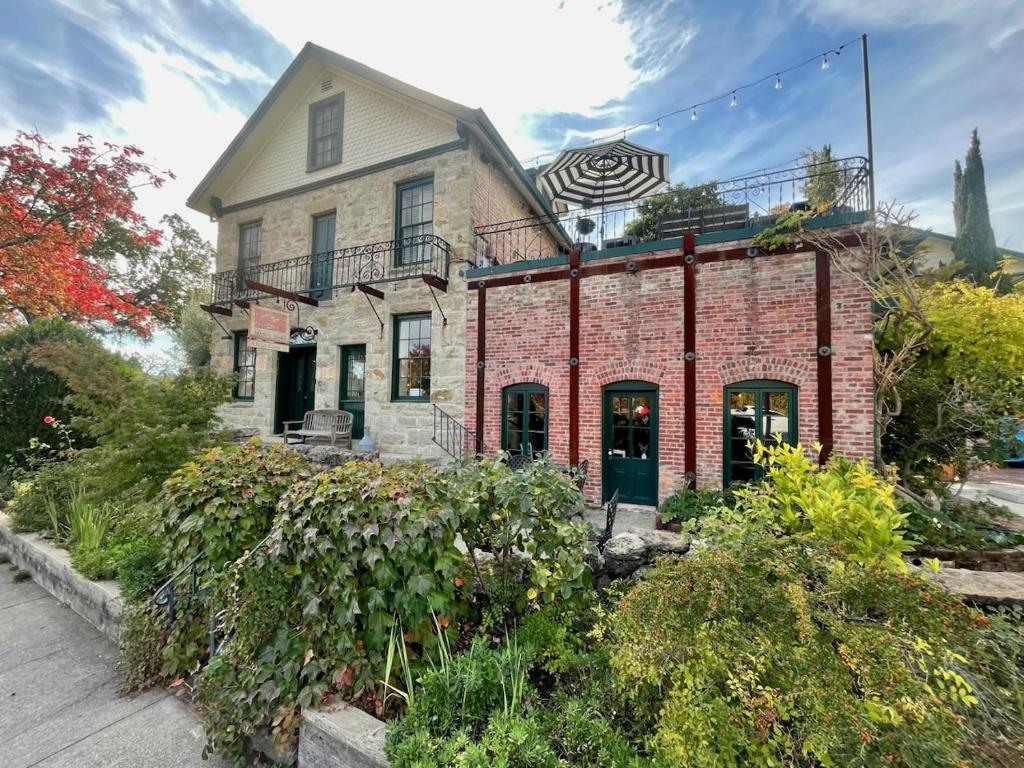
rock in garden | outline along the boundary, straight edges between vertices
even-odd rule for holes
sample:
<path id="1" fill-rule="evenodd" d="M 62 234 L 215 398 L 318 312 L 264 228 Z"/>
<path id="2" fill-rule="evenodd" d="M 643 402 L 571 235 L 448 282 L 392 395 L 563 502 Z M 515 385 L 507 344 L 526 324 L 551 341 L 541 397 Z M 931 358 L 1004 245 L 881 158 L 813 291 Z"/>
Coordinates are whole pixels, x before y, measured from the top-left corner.
<path id="1" fill-rule="evenodd" d="M 625 533 L 614 536 L 610 539 L 604 550 L 605 570 L 610 576 L 627 576 L 647 561 L 648 555 L 647 547 L 640 537 L 632 533 Z"/>
<path id="2" fill-rule="evenodd" d="M 663 554 L 685 554 L 691 546 L 688 537 L 682 534 L 662 530 L 633 528 L 628 531 L 642 540 L 652 556 Z"/>

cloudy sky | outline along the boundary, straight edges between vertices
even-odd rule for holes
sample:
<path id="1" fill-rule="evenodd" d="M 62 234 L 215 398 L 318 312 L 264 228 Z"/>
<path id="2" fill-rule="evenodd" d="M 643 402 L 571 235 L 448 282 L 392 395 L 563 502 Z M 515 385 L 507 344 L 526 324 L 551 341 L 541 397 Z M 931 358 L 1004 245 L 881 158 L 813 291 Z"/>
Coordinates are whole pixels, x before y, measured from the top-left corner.
<path id="1" fill-rule="evenodd" d="M 740 174 L 794 159 L 803 148 L 829 142 L 841 156 L 865 153 L 860 47 L 852 44 L 823 71 L 817 63 L 784 76 L 781 92 L 768 83 L 740 94 L 737 108 L 721 103 L 700 110 L 698 122 L 690 121 L 688 106 L 866 33 L 870 36 L 878 196 L 906 203 L 919 212 L 921 225 L 950 233 L 952 160 L 964 154 L 972 127 L 980 128 L 996 239 L 1006 247 L 1024 250 L 1024 2 L 1017 0 L 808 0 L 725 2 L 718 0 L 581 0 L 316 2 L 312 0 L 0 0 L 0 140 L 7 141 L 16 129 L 36 129 L 58 140 L 80 131 L 142 147 L 153 161 L 176 172 L 179 181 L 144 196 L 143 211 L 152 217 L 179 210 L 211 238 L 215 228 L 202 216 L 185 210 L 183 201 L 305 41 L 310 40 L 438 94 L 486 111 L 521 158 L 583 141 L 679 108 L 684 114 L 629 136 L 670 152 L 673 181 L 694 182 Z"/>

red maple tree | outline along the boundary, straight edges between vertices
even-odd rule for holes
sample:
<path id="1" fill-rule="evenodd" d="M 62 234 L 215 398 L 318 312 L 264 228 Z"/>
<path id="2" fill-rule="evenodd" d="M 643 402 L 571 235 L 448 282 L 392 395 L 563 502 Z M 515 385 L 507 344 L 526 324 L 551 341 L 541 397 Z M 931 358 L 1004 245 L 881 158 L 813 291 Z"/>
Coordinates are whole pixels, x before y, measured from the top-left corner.
<path id="1" fill-rule="evenodd" d="M 72 321 L 126 325 L 145 337 L 150 333 L 151 308 L 137 301 L 129 286 L 119 285 L 85 255 L 109 219 L 119 221 L 141 241 L 158 243 L 160 236 L 135 209 L 137 187 L 148 183 L 158 188 L 174 174 L 157 172 L 141 160 L 143 152 L 132 145 L 121 146 L 105 142 L 98 149 L 89 135 L 79 134 L 76 145 L 62 147 L 59 154 L 40 135 L 19 132 L 14 143 L 0 147 L 0 314 L 25 319 L 56 315 Z"/>

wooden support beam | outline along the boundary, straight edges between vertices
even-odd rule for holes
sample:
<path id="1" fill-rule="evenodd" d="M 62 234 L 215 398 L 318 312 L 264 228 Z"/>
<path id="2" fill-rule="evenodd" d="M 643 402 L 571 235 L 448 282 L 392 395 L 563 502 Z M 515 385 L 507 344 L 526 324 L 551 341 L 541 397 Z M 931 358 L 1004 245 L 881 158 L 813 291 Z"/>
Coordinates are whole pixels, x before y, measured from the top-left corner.
<path id="1" fill-rule="evenodd" d="M 817 351 L 817 380 L 819 441 L 822 447 L 818 462 L 825 464 L 832 450 L 834 443 L 832 361 L 833 354 L 831 336 L 831 263 L 829 253 L 818 250 L 815 254 Z"/>
<path id="2" fill-rule="evenodd" d="M 245 286 L 251 290 L 264 293 L 273 296 L 316 307 L 320 304 L 316 299 L 297 293 L 278 288 L 274 286 L 254 281 L 250 279 L 245 279 Z"/>
<path id="3" fill-rule="evenodd" d="M 425 273 L 421 274 L 421 278 L 426 284 L 443 292 L 447 293 L 448 289 L 449 281 L 431 274 Z"/>
<path id="4" fill-rule="evenodd" d="M 683 344 L 684 348 L 684 471 L 687 485 L 691 488 L 696 488 L 697 456 L 697 441 L 696 332 L 696 256 L 695 235 L 693 231 L 686 231 L 683 236 L 684 296 Z"/>
<path id="5" fill-rule="evenodd" d="M 569 256 L 570 295 L 569 310 L 569 464 L 574 467 L 579 465 L 579 423 L 580 353 L 580 255 L 578 249 L 573 249 Z"/>
<path id="6" fill-rule="evenodd" d="M 478 448 L 485 443 L 485 411 L 484 407 L 485 401 L 486 334 L 486 289 L 479 289 L 477 296 L 477 329 L 475 415 L 475 433 L 479 444 Z"/>
<path id="7" fill-rule="evenodd" d="M 386 296 L 383 292 L 364 283 L 358 282 L 353 286 L 352 290 L 358 290 L 367 295 L 383 300 Z"/>

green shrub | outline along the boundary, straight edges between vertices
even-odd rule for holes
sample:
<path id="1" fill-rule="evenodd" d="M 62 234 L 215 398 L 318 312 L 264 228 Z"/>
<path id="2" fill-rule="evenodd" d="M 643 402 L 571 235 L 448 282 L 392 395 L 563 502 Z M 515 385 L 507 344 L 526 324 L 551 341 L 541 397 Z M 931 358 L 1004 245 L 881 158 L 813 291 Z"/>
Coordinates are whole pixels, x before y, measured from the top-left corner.
<path id="1" fill-rule="evenodd" d="M 906 569 L 902 556 L 913 547 L 903 533 L 907 518 L 897 507 L 893 485 L 874 472 L 864 460 L 854 463 L 834 453 L 824 468 L 809 459 L 802 446 L 767 445 L 759 441 L 753 447 L 754 460 L 764 468 L 765 483 L 738 491 L 735 510 L 725 510 L 715 519 L 705 521 L 702 531 L 710 538 L 725 541 L 731 538 L 767 533 L 813 539 L 837 548 L 850 560 L 863 564 L 881 563 L 897 570 Z"/>
<path id="2" fill-rule="evenodd" d="M 43 420 L 47 415 L 67 423 L 75 412 L 73 406 L 66 400 L 72 391 L 62 377 L 33 361 L 33 353 L 40 345 L 58 342 L 89 346 L 99 353 L 103 351 L 99 342 L 91 338 L 88 333 L 60 319 L 39 319 L 27 325 L 14 327 L 0 333 L 0 432 L 3 436 L 3 443 L 0 447 L 0 466 L 26 467 L 31 454 L 28 451 L 32 438 L 42 443 L 53 442 L 53 428 Z"/>
<path id="3" fill-rule="evenodd" d="M 169 629 L 165 609 L 148 601 L 127 605 L 122 614 L 119 640 L 120 652 L 119 665 L 124 675 L 122 689 L 126 692 L 134 692 L 158 682 L 162 676 L 162 651 L 165 646 Z"/>
<path id="4" fill-rule="evenodd" d="M 987 500 L 974 500 L 959 498 L 949 498 L 942 501 L 940 511 L 926 509 L 909 500 L 900 500 L 899 509 L 907 516 L 906 525 L 909 534 L 920 544 L 957 550 L 978 550 L 1008 548 L 1024 543 L 1024 533 L 1004 528 L 1005 524 L 1015 516 L 1010 511 Z"/>
<path id="5" fill-rule="evenodd" d="M 659 507 L 662 523 L 681 522 L 701 518 L 715 511 L 725 504 L 725 499 L 722 491 L 711 489 L 695 489 L 683 488 L 676 491 L 665 499 Z"/>
<path id="6" fill-rule="evenodd" d="M 374 696 L 385 669 L 393 623 L 399 620 L 411 643 L 428 644 L 432 638 L 432 611 L 443 622 L 456 611 L 454 582 L 462 565 L 462 555 L 455 545 L 458 521 L 445 476 L 419 464 L 396 464 L 386 467 L 373 461 L 353 461 L 292 485 L 281 500 L 268 544 L 249 553 L 231 565 L 219 590 L 226 608 L 224 649 L 206 665 L 196 683 L 205 712 L 210 750 L 239 756 L 244 738 L 260 726 L 272 726 L 275 738 L 282 746 L 294 740 L 301 708 L 317 703 L 329 691 L 341 691 L 346 697 Z"/>
<path id="7" fill-rule="evenodd" d="M 167 480 L 157 503 L 161 508 L 158 536 L 164 543 L 169 572 L 175 570 L 203 552 L 203 568 L 216 570 L 233 561 L 265 537 L 270 530 L 279 500 L 290 487 L 307 479 L 313 474 L 313 465 L 300 454 L 279 444 L 264 445 L 256 439 L 244 444 L 210 448 L 180 469 Z"/>
<path id="8" fill-rule="evenodd" d="M 922 579 L 873 564 L 866 567 L 839 559 L 813 539 L 761 537 L 748 539 L 743 547 L 723 550 L 704 549 L 693 558 L 663 558 L 624 600 L 607 628 L 611 642 L 611 663 L 620 687 L 634 701 L 631 716 L 653 727 L 652 748 L 664 764 L 695 766 L 797 766 L 898 765 L 919 768 L 958 765 L 973 749 L 965 722 L 976 701 L 974 690 L 962 673 L 967 664 L 955 639 L 980 632 L 979 617 L 950 595 Z"/>
<path id="9" fill-rule="evenodd" d="M 497 583 L 497 591 L 512 589 L 525 598 L 509 608 L 509 614 L 519 610 L 529 601 L 551 602 L 557 598 L 567 599 L 589 583 L 589 571 L 584 561 L 589 546 L 587 537 L 588 525 L 582 520 L 583 500 L 571 477 L 560 468 L 545 461 L 535 461 L 522 470 L 512 471 L 504 455 L 455 464 L 446 470 L 446 481 L 461 521 L 461 533 L 469 548 L 479 587 L 487 590 L 486 578 L 477 557 L 479 551 L 489 552 L 495 557 L 491 575 Z M 526 569 L 527 583 L 522 590 L 515 590 L 522 567 Z M 525 566 L 517 555 L 524 551 L 531 556 Z"/>

